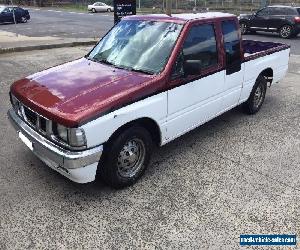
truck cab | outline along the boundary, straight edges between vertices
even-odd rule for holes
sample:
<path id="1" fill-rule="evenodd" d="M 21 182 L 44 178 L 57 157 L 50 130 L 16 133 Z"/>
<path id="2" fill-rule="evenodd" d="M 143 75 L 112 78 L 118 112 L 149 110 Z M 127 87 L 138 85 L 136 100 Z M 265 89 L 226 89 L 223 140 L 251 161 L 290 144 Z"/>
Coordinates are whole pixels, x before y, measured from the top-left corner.
<path id="1" fill-rule="evenodd" d="M 95 180 L 96 172 L 108 185 L 119 188 L 134 184 L 144 172 L 150 160 L 153 147 L 163 145 L 240 104 L 247 114 L 254 114 L 260 110 L 265 98 L 267 87 L 281 80 L 287 72 L 290 48 L 284 44 L 246 40 L 242 40 L 237 17 L 227 13 L 198 13 L 200 14 L 156 15 L 130 16 L 124 18 L 83 58 L 36 73 L 12 84 L 10 96 L 13 108 L 8 111 L 8 115 L 21 140 L 47 165 L 75 182 L 84 183 Z"/>

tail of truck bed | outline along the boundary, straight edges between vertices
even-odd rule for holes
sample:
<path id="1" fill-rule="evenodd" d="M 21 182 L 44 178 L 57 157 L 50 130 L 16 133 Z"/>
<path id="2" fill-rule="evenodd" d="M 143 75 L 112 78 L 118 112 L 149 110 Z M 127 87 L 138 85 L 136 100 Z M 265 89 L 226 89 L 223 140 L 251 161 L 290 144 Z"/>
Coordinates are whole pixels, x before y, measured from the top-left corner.
<path id="1" fill-rule="evenodd" d="M 247 100 L 252 89 L 258 76 L 261 75 L 266 78 L 270 85 L 275 83 L 281 80 L 285 75 L 287 73 L 290 50 L 290 46 L 283 44 L 279 43 L 267 42 L 248 40 L 243 40 L 242 43 L 244 54 L 244 80 L 240 103 Z"/>

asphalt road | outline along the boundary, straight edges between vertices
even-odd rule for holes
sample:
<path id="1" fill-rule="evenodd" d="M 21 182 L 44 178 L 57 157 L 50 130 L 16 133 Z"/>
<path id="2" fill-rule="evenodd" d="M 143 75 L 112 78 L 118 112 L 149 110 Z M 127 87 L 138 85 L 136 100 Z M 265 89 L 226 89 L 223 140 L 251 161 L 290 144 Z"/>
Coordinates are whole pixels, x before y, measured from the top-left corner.
<path id="1" fill-rule="evenodd" d="M 31 19 L 28 23 L 10 24 L 0 24 L 0 30 L 8 31 L 28 36 L 35 36 L 39 37 L 44 36 L 65 37 L 72 38 L 86 38 L 101 37 L 112 27 L 113 23 L 113 13 L 84 13 L 55 10 L 49 9 L 51 10 L 43 9 L 42 10 L 36 9 L 29 9 Z"/>
<path id="2" fill-rule="evenodd" d="M 0 124 L 0 249 L 193 249 L 215 249 L 230 250 L 241 249 L 239 242 L 239 234 L 300 234 L 300 126 L 300 55 L 291 55 L 289 72 L 283 81 L 269 89 L 263 106 L 260 112 L 252 116 L 245 115 L 238 109 L 232 110 L 157 150 L 150 165 L 143 178 L 135 185 L 124 190 L 116 191 L 102 185 L 100 181 L 84 185 L 75 184 L 48 168 L 40 161 L 17 139 L 17 135 L 6 118 L 6 112 L 10 107 L 8 93 L 12 82 L 31 73 L 80 57 L 86 53 L 87 49 L 78 47 L 0 55 L 0 114 L 2 118 Z M 274 247 L 263 247 L 258 249 L 274 249 Z"/>

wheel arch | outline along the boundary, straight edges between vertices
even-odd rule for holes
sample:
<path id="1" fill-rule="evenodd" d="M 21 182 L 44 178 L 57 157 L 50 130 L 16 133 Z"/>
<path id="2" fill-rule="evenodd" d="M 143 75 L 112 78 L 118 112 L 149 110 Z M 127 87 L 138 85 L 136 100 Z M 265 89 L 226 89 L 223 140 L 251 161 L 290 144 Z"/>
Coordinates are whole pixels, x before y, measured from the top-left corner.
<path id="1" fill-rule="evenodd" d="M 162 135 L 161 130 L 157 122 L 151 118 L 147 117 L 143 117 L 128 122 L 124 124 L 117 129 L 113 133 L 109 138 L 107 142 L 109 143 L 111 141 L 128 128 L 133 126 L 138 125 L 146 129 L 147 129 L 151 136 L 155 145 L 160 146 L 162 142 Z"/>
<path id="2" fill-rule="evenodd" d="M 269 68 L 264 69 L 258 76 L 259 78 L 259 76 L 263 76 L 267 81 L 269 85 L 271 85 L 273 81 L 273 77 L 274 73 L 273 74 L 273 69 L 269 67 Z"/>

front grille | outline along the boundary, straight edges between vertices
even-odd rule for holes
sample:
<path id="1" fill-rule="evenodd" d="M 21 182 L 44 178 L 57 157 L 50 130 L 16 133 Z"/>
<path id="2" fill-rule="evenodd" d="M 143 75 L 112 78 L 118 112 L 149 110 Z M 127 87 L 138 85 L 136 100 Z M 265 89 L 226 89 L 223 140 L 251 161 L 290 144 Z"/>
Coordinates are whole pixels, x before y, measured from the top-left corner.
<path id="1" fill-rule="evenodd" d="M 24 107 L 24 113 L 26 118 L 29 123 L 31 123 L 31 125 L 36 126 L 38 117 L 37 114 L 26 107 Z"/>
<path id="2" fill-rule="evenodd" d="M 45 118 L 35 112 L 29 108 L 27 107 L 15 98 L 13 104 L 15 109 L 20 117 L 32 127 L 37 131 L 49 136 L 53 133 L 52 130 L 52 121 Z"/>
<path id="3" fill-rule="evenodd" d="M 47 122 L 45 118 L 41 117 L 40 118 L 40 129 L 44 132 L 46 132 L 47 127 L 46 122 Z"/>

